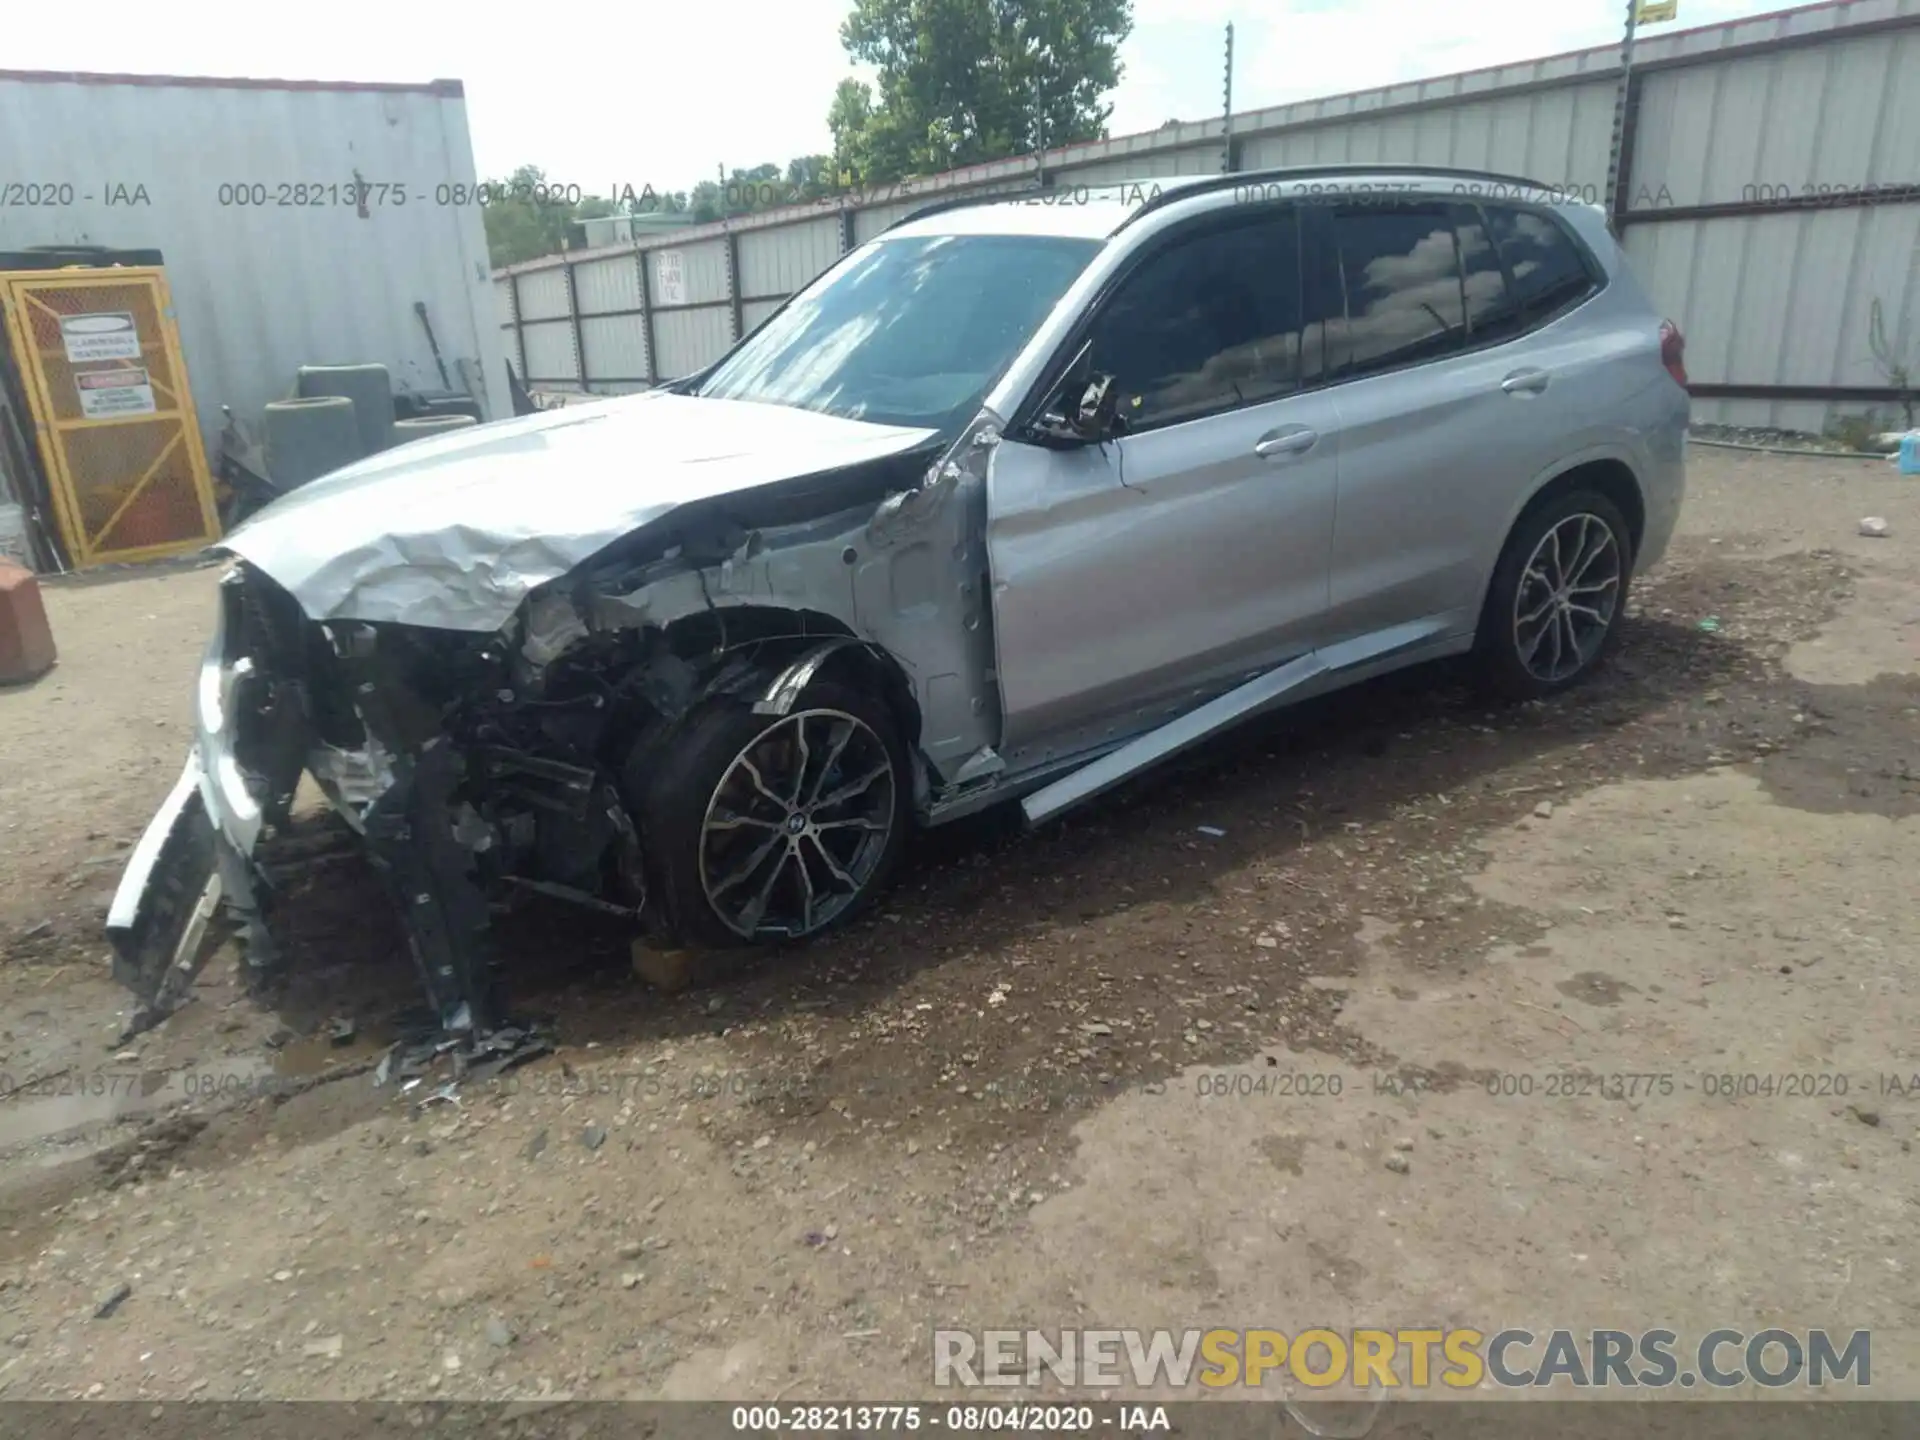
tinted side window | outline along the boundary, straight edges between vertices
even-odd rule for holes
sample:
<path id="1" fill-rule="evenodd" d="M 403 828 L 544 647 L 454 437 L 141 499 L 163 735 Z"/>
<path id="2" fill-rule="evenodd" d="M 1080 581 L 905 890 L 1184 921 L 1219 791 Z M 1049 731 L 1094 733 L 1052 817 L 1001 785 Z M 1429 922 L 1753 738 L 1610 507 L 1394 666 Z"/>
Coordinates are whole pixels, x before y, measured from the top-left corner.
<path id="1" fill-rule="evenodd" d="M 1460 250 L 1469 344 L 1493 343 L 1513 338 L 1524 331 L 1526 324 L 1480 211 L 1472 205 L 1454 206 L 1454 222 Z"/>
<path id="2" fill-rule="evenodd" d="M 1560 310 L 1588 296 L 1596 285 L 1579 250 L 1557 222 L 1542 214 L 1494 205 L 1486 207 L 1492 234 L 1511 275 L 1524 326 L 1539 324 Z"/>
<path id="3" fill-rule="evenodd" d="M 1290 211 L 1197 236 L 1150 257 L 1128 278 L 1091 327 L 1093 367 L 1117 377 L 1124 412 L 1136 428 L 1163 425 L 1289 394 L 1300 386 L 1299 240 L 1296 214 Z"/>
<path id="4" fill-rule="evenodd" d="M 1330 218 L 1346 300 L 1345 319 L 1328 322 L 1329 367 L 1334 379 L 1343 379 L 1427 361 L 1462 349 L 1466 330 L 1462 279 L 1451 220 L 1444 206 L 1368 206 L 1335 210 Z"/>

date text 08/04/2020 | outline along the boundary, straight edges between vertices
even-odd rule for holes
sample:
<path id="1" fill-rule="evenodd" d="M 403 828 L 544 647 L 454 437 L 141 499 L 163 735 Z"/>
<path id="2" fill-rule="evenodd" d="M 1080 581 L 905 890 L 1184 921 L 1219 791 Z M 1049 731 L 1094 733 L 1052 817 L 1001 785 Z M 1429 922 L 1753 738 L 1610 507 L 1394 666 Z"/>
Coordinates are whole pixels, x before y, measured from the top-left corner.
<path id="1" fill-rule="evenodd" d="M 916 1404 L 852 1404 L 752 1405 L 734 1406 L 729 1416 L 732 1430 L 743 1433 L 782 1433 L 883 1434 L 929 1430 L 959 1433 L 1002 1434 L 1010 1431 L 1043 1434 L 1081 1434 L 1116 1428 L 1132 1433 L 1173 1429 L 1163 1406 L 1132 1404 L 1101 1405 L 1017 1404 L 931 1406 Z"/>

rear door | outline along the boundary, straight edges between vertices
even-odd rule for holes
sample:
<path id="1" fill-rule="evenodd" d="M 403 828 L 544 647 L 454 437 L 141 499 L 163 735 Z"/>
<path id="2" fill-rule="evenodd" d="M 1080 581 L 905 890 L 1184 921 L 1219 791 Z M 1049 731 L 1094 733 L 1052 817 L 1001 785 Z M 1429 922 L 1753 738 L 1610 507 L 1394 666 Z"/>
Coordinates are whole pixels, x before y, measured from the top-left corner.
<path id="1" fill-rule="evenodd" d="M 1491 569 L 1517 507 L 1547 472 L 1582 449 L 1588 357 L 1577 326 L 1553 329 L 1597 287 L 1591 263 L 1550 215 L 1526 208 L 1426 201 L 1316 207 L 1310 249 L 1309 312 L 1325 324 L 1324 362 L 1342 427 L 1342 459 L 1330 594 L 1330 627 L 1341 640 L 1414 619 L 1443 616 L 1456 634 L 1473 629 Z"/>
<path id="2" fill-rule="evenodd" d="M 1093 369 L 1116 376 L 1131 433 L 1106 445 L 1054 450 L 1010 434 L 995 450 L 988 483 L 988 536 L 1006 758 L 1016 766 L 1138 730 L 1242 675 L 1315 647 L 1326 608 L 1338 444 L 1331 401 L 1301 388 L 1300 236 L 1296 209 L 1238 207 L 1213 213 L 1155 242 L 1115 284 L 1067 348 L 1091 339 Z"/>

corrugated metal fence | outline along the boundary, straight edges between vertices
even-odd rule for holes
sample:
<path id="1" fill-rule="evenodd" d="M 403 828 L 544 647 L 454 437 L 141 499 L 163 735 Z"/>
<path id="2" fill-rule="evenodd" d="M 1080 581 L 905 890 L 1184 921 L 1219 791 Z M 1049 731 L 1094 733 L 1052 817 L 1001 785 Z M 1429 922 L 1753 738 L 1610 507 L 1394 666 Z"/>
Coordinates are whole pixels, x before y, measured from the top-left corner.
<path id="1" fill-rule="evenodd" d="M 1243 114 L 1224 122 L 1187 125 L 954 172 L 884 193 L 838 197 L 601 249 L 545 258 L 494 272 L 511 357 L 529 384 L 618 394 L 703 368 L 841 255 L 927 203 L 965 194 L 1340 162 L 1436 164 L 1524 175 L 1610 207 L 1640 277 L 1687 333 L 1698 420 L 1818 431 L 1836 409 L 1858 410 L 1899 397 L 1871 352 L 1868 315 L 1879 301 L 1888 338 L 1920 371 L 1920 83 L 1920 0 L 1839 0 L 1711 27 L 1640 38 L 1624 102 L 1623 164 L 1614 196 L 1605 196 L 1622 75 L 1616 46 Z"/>

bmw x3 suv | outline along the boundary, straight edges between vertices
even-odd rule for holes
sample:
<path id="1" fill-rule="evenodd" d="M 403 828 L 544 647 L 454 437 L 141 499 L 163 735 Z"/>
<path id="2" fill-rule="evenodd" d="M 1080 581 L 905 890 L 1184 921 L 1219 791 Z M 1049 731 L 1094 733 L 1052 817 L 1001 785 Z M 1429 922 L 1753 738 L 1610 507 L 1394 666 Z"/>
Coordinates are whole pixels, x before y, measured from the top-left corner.
<path id="1" fill-rule="evenodd" d="M 191 975 L 187 915 L 218 894 L 245 935 L 256 972 L 274 972 L 272 895 L 256 853 L 308 775 L 359 835 L 397 902 L 429 1000 L 445 1031 L 484 1035 L 504 1024 L 488 931 L 495 907 L 529 889 L 621 914 L 680 945 L 804 940 L 850 920 L 885 885 L 910 830 L 1013 800 L 1037 823 L 1250 716 L 1414 663 L 1464 653 L 1506 695 L 1545 698 L 1592 672 L 1618 631 L 1632 578 L 1662 557 L 1682 502 L 1688 404 L 1681 337 L 1637 284 L 1601 210 L 1522 180 L 1457 171 L 1344 168 L 1149 181 L 963 200 L 914 215 L 848 253 L 706 370 L 671 385 L 406 444 L 305 485 L 232 532 L 214 632 L 197 681 L 197 736 L 180 779 L 134 851 L 108 918 L 117 975 L 159 1016 Z"/>

